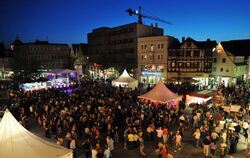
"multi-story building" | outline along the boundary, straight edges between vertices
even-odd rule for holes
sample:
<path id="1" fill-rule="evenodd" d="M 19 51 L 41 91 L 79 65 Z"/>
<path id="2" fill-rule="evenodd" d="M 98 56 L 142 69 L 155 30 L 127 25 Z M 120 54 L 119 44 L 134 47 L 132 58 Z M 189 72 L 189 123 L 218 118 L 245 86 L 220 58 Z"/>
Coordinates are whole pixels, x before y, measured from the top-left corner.
<path id="1" fill-rule="evenodd" d="M 170 36 L 155 36 L 153 37 L 144 37 L 138 38 L 137 43 L 138 41 L 137 48 L 137 61 L 138 59 L 137 74 L 138 78 L 141 83 L 145 83 L 154 84 L 158 82 L 160 80 L 165 80 L 167 77 L 167 64 L 168 48 L 169 46 L 177 43 L 178 45 L 179 41 L 178 40 Z"/>
<path id="2" fill-rule="evenodd" d="M 232 40 L 230 41 L 223 41 L 217 45 L 216 49 L 214 52 L 213 66 L 213 70 L 211 74 L 211 76 L 213 80 L 216 85 L 220 84 L 224 84 L 226 86 L 234 84 L 242 85 L 241 84 L 247 83 L 250 78 L 249 64 L 250 48 L 250 40 Z"/>
<path id="3" fill-rule="evenodd" d="M 35 62 L 35 63 L 39 65 L 41 69 L 54 69 L 65 68 L 69 68 L 73 67 L 73 63 L 71 63 L 70 51 L 70 47 L 66 44 L 62 44 L 50 43 L 47 41 L 38 41 L 38 40 L 33 43 L 24 43 L 19 40 L 17 40 L 11 45 L 11 49 L 13 49 L 13 57 L 21 56 L 26 59 L 28 65 Z"/>
<path id="4" fill-rule="evenodd" d="M 90 63 L 95 64 L 101 65 L 105 67 L 115 67 L 121 70 L 125 68 L 132 69 L 136 68 L 137 64 L 137 38 L 141 37 L 158 36 L 163 35 L 163 29 L 159 28 L 156 26 L 150 26 L 142 24 L 136 23 L 128 24 L 111 28 L 107 27 L 102 27 L 94 30 L 88 34 L 88 47 L 89 59 Z"/>
<path id="5" fill-rule="evenodd" d="M 213 52 L 213 62 L 212 71 L 210 75 L 211 85 L 212 86 L 216 86 L 222 84 L 224 84 L 226 87 L 236 81 L 234 79 L 235 77 L 235 65 L 233 61 L 233 54 L 232 54 L 229 52 L 225 51 L 220 42 L 216 47 L 216 48 Z"/>
<path id="6" fill-rule="evenodd" d="M 12 58 L 11 59 L 11 55 L 10 50 L 6 49 L 5 50 L 4 44 L 0 44 L 0 80 L 2 80 L 9 79 L 13 73 L 11 70 L 10 65 L 11 62 L 10 62 Z"/>
<path id="7" fill-rule="evenodd" d="M 178 80 L 179 81 L 185 79 L 193 79 L 197 80 L 203 85 L 208 85 L 209 81 L 208 79 L 209 77 L 209 73 L 212 72 L 212 67 L 213 55 L 212 51 L 216 46 L 217 45 L 216 41 L 212 41 L 208 39 L 207 41 L 196 41 L 188 37 L 187 39 L 183 38 L 181 43 L 178 45 L 173 45 L 173 46 L 169 48 L 168 59 L 167 58 L 168 64 L 167 68 L 168 74 L 168 78 L 173 78 Z"/>

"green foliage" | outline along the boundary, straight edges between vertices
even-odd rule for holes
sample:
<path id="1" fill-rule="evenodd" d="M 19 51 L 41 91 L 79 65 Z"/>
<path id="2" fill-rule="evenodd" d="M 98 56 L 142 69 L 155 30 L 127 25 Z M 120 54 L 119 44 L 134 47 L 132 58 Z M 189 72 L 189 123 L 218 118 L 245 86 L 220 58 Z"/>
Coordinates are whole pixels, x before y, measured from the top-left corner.
<path id="1" fill-rule="evenodd" d="M 17 52 L 13 57 L 11 63 L 11 67 L 14 72 L 13 81 L 16 86 L 19 84 L 27 82 L 38 79 L 40 77 L 41 73 L 39 70 L 41 68 L 41 64 L 36 60 L 34 59 L 30 59 L 30 60 L 24 55 L 19 55 Z"/>

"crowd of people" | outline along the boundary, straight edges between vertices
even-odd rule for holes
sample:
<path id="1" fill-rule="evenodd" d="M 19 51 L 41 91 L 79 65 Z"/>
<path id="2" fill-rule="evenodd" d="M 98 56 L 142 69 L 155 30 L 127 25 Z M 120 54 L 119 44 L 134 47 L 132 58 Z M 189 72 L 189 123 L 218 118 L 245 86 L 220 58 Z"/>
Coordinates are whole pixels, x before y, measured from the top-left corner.
<path id="1" fill-rule="evenodd" d="M 196 147 L 202 147 L 205 155 L 219 155 L 222 157 L 228 153 L 232 154 L 236 152 L 239 135 L 243 134 L 247 141 L 248 136 L 247 134 L 249 118 L 249 113 L 247 105 L 250 94 L 247 90 L 236 90 L 236 88 L 228 88 L 222 87 L 221 91 L 226 98 L 226 102 L 235 104 L 238 103 L 243 107 L 239 113 L 229 114 L 216 107 L 210 109 L 203 106 L 196 106 L 196 108 L 177 108 L 160 105 L 155 106 L 153 102 L 139 101 L 137 97 L 140 93 L 140 89 L 130 90 L 119 87 L 112 87 L 110 83 L 88 79 L 84 79 L 78 88 L 74 89 L 70 95 L 67 90 L 57 89 L 51 89 L 42 91 L 24 92 L 18 92 L 11 96 L 11 102 L 18 107 L 18 111 L 14 111 L 23 126 L 26 126 L 27 120 L 35 118 L 39 124 L 45 131 L 44 136 L 50 138 L 55 138 L 57 144 L 64 146 L 73 150 L 74 158 L 82 150 L 86 158 L 110 158 L 115 148 L 115 143 L 124 142 L 124 150 L 132 150 L 136 149 L 141 156 L 146 156 L 145 145 L 145 141 L 152 141 L 156 145 L 155 153 L 162 158 L 172 158 L 175 152 L 179 152 L 182 148 L 182 142 L 186 128 L 192 126 L 194 130 L 194 143 Z M 170 89 L 176 90 L 180 89 L 195 90 L 196 86 L 191 86 L 182 85 L 181 87 L 170 85 Z M 232 122 L 238 123 L 234 130 L 230 130 Z M 222 126 L 219 122 L 230 119 L 231 123 L 226 122 Z M 185 93 L 180 91 L 181 94 Z"/>
<path id="2" fill-rule="evenodd" d="M 204 155 L 208 156 L 211 155 L 213 156 L 216 155 L 220 157 L 224 157 L 229 153 L 232 157 L 237 151 L 237 147 L 239 143 L 240 137 L 244 137 L 243 142 L 248 147 L 248 131 L 250 119 L 249 114 L 248 100 L 250 97 L 250 91 L 236 89 L 235 87 L 225 87 L 221 86 L 218 91 L 219 95 L 225 96 L 224 99 L 223 104 L 234 105 L 236 104 L 241 106 L 240 110 L 236 112 L 229 112 L 224 110 L 221 106 L 209 108 L 199 108 L 197 107 L 194 109 L 190 119 L 194 120 L 192 126 L 195 130 L 193 135 L 195 142 L 195 147 L 202 147 Z"/>

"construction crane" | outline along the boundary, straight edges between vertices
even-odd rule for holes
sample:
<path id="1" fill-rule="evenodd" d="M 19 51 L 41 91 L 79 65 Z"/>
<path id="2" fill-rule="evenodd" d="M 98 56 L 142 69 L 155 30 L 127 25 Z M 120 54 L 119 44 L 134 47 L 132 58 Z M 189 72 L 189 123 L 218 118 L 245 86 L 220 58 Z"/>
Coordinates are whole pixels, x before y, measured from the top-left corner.
<path id="1" fill-rule="evenodd" d="M 142 14 L 141 10 L 142 10 L 140 6 L 139 9 L 140 10 L 133 10 L 130 8 L 125 11 L 129 14 L 129 16 L 135 15 L 138 16 L 138 23 L 142 24 L 142 18 L 146 18 L 151 19 L 157 21 L 161 21 L 159 22 L 165 23 L 171 25 L 172 25 L 172 23 L 168 21 L 162 19 L 158 17 L 144 14 Z"/>

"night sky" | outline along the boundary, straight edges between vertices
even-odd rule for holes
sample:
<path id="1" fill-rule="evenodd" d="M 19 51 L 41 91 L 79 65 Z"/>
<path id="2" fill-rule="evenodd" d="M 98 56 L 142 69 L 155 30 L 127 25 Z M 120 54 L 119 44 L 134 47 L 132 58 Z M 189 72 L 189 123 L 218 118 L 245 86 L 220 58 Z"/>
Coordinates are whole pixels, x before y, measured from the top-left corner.
<path id="1" fill-rule="evenodd" d="M 136 9 L 140 5 L 143 9 L 143 13 L 153 15 L 172 22 L 172 26 L 158 22 L 158 26 L 164 28 L 165 35 L 170 35 L 181 39 L 182 36 L 189 36 L 197 40 L 206 40 L 207 38 L 214 39 L 218 41 L 234 39 L 241 39 L 250 38 L 250 0 L 160 0 L 74 0 L 0 0 L 0 42 L 8 44 L 14 40 L 18 36 L 23 42 L 31 42 L 37 39 L 42 40 L 48 40 L 55 43 L 66 43 L 70 44 L 87 42 L 87 33 L 96 27 L 107 26 L 112 27 L 137 21 L 135 16 L 128 16 L 125 10 L 129 8 Z M 154 23 L 155 21 L 144 19 L 143 21 L 147 24 Z"/>

